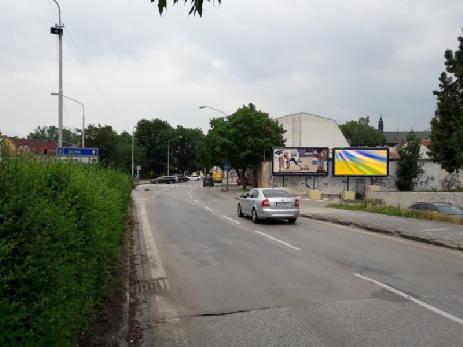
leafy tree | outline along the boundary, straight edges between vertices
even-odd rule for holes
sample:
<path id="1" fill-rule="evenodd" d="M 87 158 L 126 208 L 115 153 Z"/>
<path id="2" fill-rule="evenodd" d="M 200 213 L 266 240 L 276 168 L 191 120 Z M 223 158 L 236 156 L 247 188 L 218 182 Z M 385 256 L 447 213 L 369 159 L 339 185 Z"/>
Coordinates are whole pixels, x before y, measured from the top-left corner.
<path id="1" fill-rule="evenodd" d="M 417 163 L 420 158 L 420 140 L 416 134 L 412 131 L 407 135 L 406 139 L 406 143 L 398 148 L 398 153 L 400 158 L 398 159 L 397 180 L 396 184 L 400 191 L 412 191 L 414 186 L 414 182 L 413 181 L 423 173 L 422 167 Z"/>
<path id="2" fill-rule="evenodd" d="M 450 172 L 456 171 L 463 168 L 463 36 L 458 37 L 459 47 L 456 53 L 448 49 L 445 53 L 445 71 L 440 75 L 439 82 L 440 90 L 432 93 L 437 96 L 437 109 L 435 117 L 431 121 L 431 137 L 430 154 L 433 161 L 440 163 L 444 169 Z"/>
<path id="3" fill-rule="evenodd" d="M 85 132 L 85 145 L 88 147 L 98 147 L 99 149 L 100 162 L 106 165 L 111 166 L 115 166 L 117 161 L 116 158 L 116 149 L 118 140 L 118 136 L 116 132 L 108 125 L 102 126 L 99 124 L 97 126 L 90 124 L 87 128 Z"/>
<path id="4" fill-rule="evenodd" d="M 204 0 L 190 0 L 191 3 L 191 7 L 189 13 L 189 14 L 194 13 L 194 14 L 198 13 L 201 18 L 202 14 Z M 167 7 L 167 0 L 157 0 L 158 4 L 159 13 L 162 14 L 165 8 L 166 9 Z M 174 4 L 178 2 L 180 0 L 173 0 Z M 222 0 L 216 0 L 220 5 L 221 1 Z M 156 2 L 156 0 L 151 0 L 151 2 Z M 186 4 L 189 0 L 184 0 Z M 210 2 L 210 0 L 206 1 Z"/>
<path id="5" fill-rule="evenodd" d="M 201 129 L 195 129 L 185 128 L 181 126 L 177 126 L 174 133 L 174 137 L 178 140 L 171 142 L 171 154 L 174 160 L 172 161 L 176 166 L 180 173 L 188 172 L 190 173 L 202 169 L 198 157 L 198 146 L 204 138 L 204 135 Z"/>
<path id="6" fill-rule="evenodd" d="M 167 145 L 169 141 L 175 138 L 175 131 L 167 121 L 155 118 L 157 119 L 149 120 L 143 119 L 138 122 L 135 134 L 135 137 L 140 145 L 144 147 L 146 160 L 145 166 L 146 166 L 150 174 L 155 175 L 155 176 L 164 174 L 166 172 L 167 158 Z"/>
<path id="7" fill-rule="evenodd" d="M 115 148 L 115 166 L 123 171 L 131 174 L 132 164 L 132 135 L 125 131 L 118 135 Z M 146 163 L 145 150 L 143 146 L 141 146 L 134 138 L 134 144 L 133 148 L 134 154 L 134 165 L 142 165 L 142 173 L 145 173 L 149 170 L 142 164 Z"/>
<path id="8" fill-rule="evenodd" d="M 27 138 L 33 140 L 39 140 L 53 142 L 58 142 L 58 128 L 53 125 L 51 126 L 39 126 L 32 132 L 27 135 Z M 63 146 L 77 146 L 81 140 L 79 135 L 75 132 L 71 130 L 63 128 Z"/>
<path id="9" fill-rule="evenodd" d="M 385 145 L 386 143 L 386 139 L 384 135 L 378 130 L 369 124 L 370 120 L 368 116 L 366 117 L 360 117 L 357 122 L 353 120 L 339 126 L 343 134 L 349 142 L 351 146 L 367 146 L 371 147 Z"/>
<path id="10" fill-rule="evenodd" d="M 259 163 L 264 157 L 270 158 L 273 146 L 284 146 L 285 142 L 283 135 L 285 131 L 282 126 L 278 121 L 271 119 L 268 114 L 259 110 L 251 103 L 240 108 L 234 113 L 226 118 L 222 117 L 211 120 L 211 128 L 204 140 L 201 150 L 201 159 L 209 161 L 209 164 L 221 165 L 226 158 L 237 171 L 238 175 L 246 171 L 247 168 L 256 169 Z"/>

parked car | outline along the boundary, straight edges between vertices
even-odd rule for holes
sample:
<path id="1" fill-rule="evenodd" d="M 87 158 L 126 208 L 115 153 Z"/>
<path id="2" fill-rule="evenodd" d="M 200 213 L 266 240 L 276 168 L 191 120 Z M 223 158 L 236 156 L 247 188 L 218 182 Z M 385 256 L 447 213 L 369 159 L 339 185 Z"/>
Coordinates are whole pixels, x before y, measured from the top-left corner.
<path id="1" fill-rule="evenodd" d="M 457 206 L 453 205 L 449 203 L 437 202 L 417 202 L 410 206 L 409 209 L 425 211 L 431 211 L 445 214 L 459 217 L 463 217 L 463 209 Z"/>
<path id="2" fill-rule="evenodd" d="M 189 181 L 189 178 L 186 176 L 182 175 L 178 175 L 176 176 L 177 178 L 177 182 L 179 182 L 180 183 Z"/>
<path id="3" fill-rule="evenodd" d="M 267 219 L 287 219 L 290 224 L 295 223 L 299 215 L 299 200 L 283 189 L 279 188 L 254 188 L 247 193 L 240 196 L 239 202 L 237 206 L 238 217 L 251 216 L 254 223 L 258 223 L 260 220 Z"/>
<path id="4" fill-rule="evenodd" d="M 200 176 L 198 175 L 192 175 L 188 177 L 190 181 L 198 181 L 200 180 Z"/>
<path id="5" fill-rule="evenodd" d="M 163 183 L 168 184 L 177 183 L 178 181 L 177 177 L 175 176 L 161 176 L 157 178 L 150 181 L 153 184 L 161 184 Z"/>
<path id="6" fill-rule="evenodd" d="M 212 177 L 208 176 L 206 176 L 205 178 L 204 176 L 203 183 L 203 187 L 208 187 L 206 186 L 213 187 L 214 187 L 214 183 Z"/>

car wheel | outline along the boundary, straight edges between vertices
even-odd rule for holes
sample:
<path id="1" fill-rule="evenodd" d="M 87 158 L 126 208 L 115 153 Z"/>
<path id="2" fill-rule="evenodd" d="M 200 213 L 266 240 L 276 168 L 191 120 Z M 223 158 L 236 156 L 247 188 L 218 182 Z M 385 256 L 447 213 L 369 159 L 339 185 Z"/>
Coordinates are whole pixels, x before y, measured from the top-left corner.
<path id="1" fill-rule="evenodd" d="M 253 209 L 252 212 L 252 220 L 255 224 L 259 223 L 260 220 L 259 219 L 257 215 L 256 209 Z"/>
<path id="2" fill-rule="evenodd" d="M 242 218 L 243 216 L 244 218 L 244 215 L 241 209 L 241 207 L 239 203 L 238 203 L 237 207 L 237 211 L 238 217 Z"/>
<path id="3" fill-rule="evenodd" d="M 297 220 L 297 218 L 288 218 L 289 225 L 290 224 L 294 224 Z"/>

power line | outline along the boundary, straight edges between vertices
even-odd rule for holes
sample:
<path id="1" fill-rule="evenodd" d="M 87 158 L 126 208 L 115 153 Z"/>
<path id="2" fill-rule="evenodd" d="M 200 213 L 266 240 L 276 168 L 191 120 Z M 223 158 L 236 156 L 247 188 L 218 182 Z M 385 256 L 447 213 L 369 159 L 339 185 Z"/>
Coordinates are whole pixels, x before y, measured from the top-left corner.
<path id="1" fill-rule="evenodd" d="M 79 64 L 84 71 L 87 76 L 93 87 L 102 99 L 105 104 L 110 111 L 118 114 L 117 109 L 112 102 L 107 96 L 100 82 L 99 82 L 85 57 L 79 48 L 76 41 L 72 38 L 72 32 L 67 26 L 66 28 L 67 35 L 64 35 L 65 42 L 68 46 Z M 53 12 L 57 15 L 57 11 L 51 2 L 51 0 L 47 0 Z"/>

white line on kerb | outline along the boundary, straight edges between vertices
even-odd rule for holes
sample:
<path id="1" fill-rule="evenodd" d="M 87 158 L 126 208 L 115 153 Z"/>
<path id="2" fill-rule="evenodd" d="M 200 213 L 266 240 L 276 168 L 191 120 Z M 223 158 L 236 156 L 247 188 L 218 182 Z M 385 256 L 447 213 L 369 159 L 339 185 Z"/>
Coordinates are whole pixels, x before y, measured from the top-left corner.
<path id="1" fill-rule="evenodd" d="M 213 211 L 213 209 L 207 206 L 204 206 L 205 209 L 211 212 Z"/>
<path id="2" fill-rule="evenodd" d="M 234 224 L 239 224 L 241 223 L 237 221 L 224 215 L 222 215 L 222 217 L 230 221 L 231 222 L 236 223 Z"/>
<path id="3" fill-rule="evenodd" d="M 155 241 L 149 221 L 144 201 L 136 198 L 137 206 L 138 204 L 139 217 L 141 224 L 142 237 L 144 238 L 147 252 L 149 272 L 146 276 L 151 280 L 159 278 L 165 278 L 165 282 L 168 290 L 169 286 L 168 282 Z M 175 317 L 172 321 L 177 322 L 179 321 L 176 307 L 165 300 L 163 296 L 159 295 L 155 295 L 158 313 L 160 317 L 164 318 Z"/>
<path id="4" fill-rule="evenodd" d="M 292 245 L 288 243 L 273 237 L 262 232 L 255 230 L 253 231 L 255 232 L 274 241 L 282 244 L 286 246 L 295 250 L 300 251 L 301 249 Z"/>
<path id="5" fill-rule="evenodd" d="M 455 322 L 463 325 L 463 319 L 459 318 L 428 304 L 409 295 L 392 287 L 388 285 L 357 273 L 353 275 L 355 276 L 369 282 L 370 282 L 400 296 L 409 300 L 431 311 Z"/>

